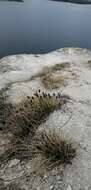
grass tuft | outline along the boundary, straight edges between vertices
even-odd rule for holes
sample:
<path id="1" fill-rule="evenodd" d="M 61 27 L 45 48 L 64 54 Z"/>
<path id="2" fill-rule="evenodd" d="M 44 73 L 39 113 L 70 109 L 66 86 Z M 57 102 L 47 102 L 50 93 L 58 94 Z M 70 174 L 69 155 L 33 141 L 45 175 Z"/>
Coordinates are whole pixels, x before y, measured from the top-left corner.
<path id="1" fill-rule="evenodd" d="M 66 138 L 65 138 L 59 133 L 54 130 L 56 129 L 44 129 L 44 130 L 37 132 L 32 141 L 31 148 L 33 156 L 33 159 L 37 161 L 36 162 L 35 168 L 38 168 L 38 169 L 42 167 L 42 165 L 47 168 L 50 169 L 51 169 L 60 165 L 72 164 L 72 160 L 76 155 L 76 148 L 74 147 L 72 142 Z M 36 167 L 36 166 L 40 162 L 39 167 Z"/>
<path id="2" fill-rule="evenodd" d="M 57 71 L 70 67 L 70 63 L 69 62 L 65 62 L 63 63 L 59 63 L 53 66 L 52 67 L 52 71 Z"/>
<path id="3" fill-rule="evenodd" d="M 4 125 L 5 125 L 8 115 L 9 116 L 11 108 L 12 108 L 12 104 L 11 103 L 7 103 L 6 99 L 7 99 L 6 95 L 4 93 L 5 89 L 4 89 L 0 91 L 0 123 Z"/>
<path id="4" fill-rule="evenodd" d="M 65 80 L 66 79 L 69 77 L 65 76 L 61 75 L 61 74 L 57 76 L 58 75 L 55 75 L 57 71 L 64 70 L 64 69 L 69 67 L 70 65 L 70 63 L 66 62 L 62 63 L 60 63 L 53 65 L 55 66 L 48 67 L 44 67 L 42 71 L 31 78 L 32 80 L 36 78 L 40 78 L 42 83 L 43 84 L 45 88 L 50 89 L 55 89 L 60 87 L 60 85 L 63 85 Z"/>
<path id="5" fill-rule="evenodd" d="M 91 67 L 91 60 L 88 60 L 87 65 L 90 69 Z"/>
<path id="6" fill-rule="evenodd" d="M 61 93 L 51 95 L 50 93 L 40 92 L 40 90 L 34 94 L 35 95 L 31 97 L 27 96 L 25 100 L 23 100 L 20 104 L 16 105 L 16 106 L 12 111 L 6 122 L 6 127 L 12 131 L 12 133 L 20 137 L 22 137 L 27 136 L 30 131 L 32 135 L 33 134 L 34 134 L 39 125 L 46 120 L 46 119 L 53 111 L 61 108 L 61 106 L 67 102 L 68 97 L 60 94 Z"/>
<path id="7" fill-rule="evenodd" d="M 61 76 L 57 75 L 59 76 L 56 75 L 56 76 L 52 74 L 47 74 L 46 76 L 42 77 L 42 79 L 41 80 L 45 88 L 50 90 L 51 89 L 56 89 L 60 87 L 60 85 L 63 85 L 66 78 L 67 80 L 67 77 L 65 76 Z"/>

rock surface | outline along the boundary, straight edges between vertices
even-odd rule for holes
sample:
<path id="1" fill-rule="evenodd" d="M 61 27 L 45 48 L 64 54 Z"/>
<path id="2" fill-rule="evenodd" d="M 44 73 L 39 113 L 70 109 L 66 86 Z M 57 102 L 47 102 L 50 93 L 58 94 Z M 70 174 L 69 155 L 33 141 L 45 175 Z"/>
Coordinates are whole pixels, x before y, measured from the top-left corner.
<path id="1" fill-rule="evenodd" d="M 31 160 L 23 161 L 20 162 L 20 160 L 16 158 L 8 161 L 7 163 L 1 164 L 0 171 L 0 190 L 15 190 L 47 190 L 51 189 L 60 190 L 91 190 L 91 65 L 91 51 L 85 49 L 73 48 L 66 48 L 64 49 L 60 49 L 50 53 L 42 55 L 21 55 L 9 56 L 4 58 L 0 60 L 0 90 L 3 90 L 3 93 L 7 95 L 7 101 L 11 102 L 15 104 L 21 101 L 25 96 L 33 94 L 39 88 L 44 91 L 50 91 L 44 88 L 43 84 L 41 82 L 40 78 L 31 78 L 35 75 L 42 71 L 43 67 L 50 67 L 56 64 L 68 62 L 71 65 L 63 71 L 57 73 L 60 74 L 64 72 L 70 76 L 66 81 L 66 85 L 61 86 L 57 89 L 50 90 L 52 92 L 56 92 L 58 91 L 70 96 L 70 100 L 67 104 L 65 111 L 60 110 L 53 112 L 43 125 L 47 127 L 54 127 L 57 129 L 61 129 L 64 135 L 66 135 L 74 140 L 77 146 L 77 157 L 73 160 L 72 164 L 64 168 L 60 167 L 41 175 L 36 175 L 31 173 Z M 0 155 L 1 155 L 8 143 L 11 137 L 10 134 L 5 134 L 4 131 L 0 131 Z"/>

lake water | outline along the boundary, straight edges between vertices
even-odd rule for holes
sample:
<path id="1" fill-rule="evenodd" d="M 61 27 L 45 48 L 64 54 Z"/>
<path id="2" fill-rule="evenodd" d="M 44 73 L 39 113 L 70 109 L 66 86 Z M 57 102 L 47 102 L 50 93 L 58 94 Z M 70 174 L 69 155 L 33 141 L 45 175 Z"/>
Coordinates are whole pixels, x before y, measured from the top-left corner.
<path id="1" fill-rule="evenodd" d="M 12 2 L 7 2 L 2 0 L 1 2 L 0 0 L 0 57 L 4 56 L 4 55 L 20 53 L 41 53 L 48 52 L 55 49 L 63 47 L 78 47 L 91 48 L 91 5 L 83 5 L 67 3 L 51 1 L 47 0 L 24 0 L 24 3 Z"/>

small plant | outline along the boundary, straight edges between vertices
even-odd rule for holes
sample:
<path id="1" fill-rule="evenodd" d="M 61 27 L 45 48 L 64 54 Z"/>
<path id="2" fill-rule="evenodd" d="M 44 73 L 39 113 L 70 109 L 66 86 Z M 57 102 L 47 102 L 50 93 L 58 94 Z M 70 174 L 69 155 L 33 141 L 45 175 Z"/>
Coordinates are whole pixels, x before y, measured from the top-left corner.
<path id="1" fill-rule="evenodd" d="M 33 95 L 35 96 L 29 97 L 27 96 L 25 100 L 24 100 L 13 109 L 10 115 L 7 120 L 6 125 L 7 128 L 10 129 L 11 129 L 12 133 L 21 137 L 27 136 L 30 131 L 32 135 L 33 134 L 34 134 L 39 125 L 46 120 L 46 119 L 50 114 L 51 113 L 55 110 L 60 108 L 61 106 L 67 102 L 68 97 L 60 94 L 61 93 L 51 95 L 51 94 L 43 92 L 42 94 L 40 91 L 40 90 Z"/>
<path id="2" fill-rule="evenodd" d="M 37 160 L 36 161 L 36 165 L 38 163 L 40 163 L 40 167 L 39 165 L 40 169 L 42 165 L 50 169 L 54 168 L 55 166 L 59 166 L 60 164 L 65 165 L 71 163 L 73 158 L 76 156 L 76 149 L 73 145 L 71 141 L 65 138 L 53 129 L 44 129 L 44 130 L 37 132 L 33 139 L 31 146 L 32 153 L 33 155 L 33 159 Z"/>

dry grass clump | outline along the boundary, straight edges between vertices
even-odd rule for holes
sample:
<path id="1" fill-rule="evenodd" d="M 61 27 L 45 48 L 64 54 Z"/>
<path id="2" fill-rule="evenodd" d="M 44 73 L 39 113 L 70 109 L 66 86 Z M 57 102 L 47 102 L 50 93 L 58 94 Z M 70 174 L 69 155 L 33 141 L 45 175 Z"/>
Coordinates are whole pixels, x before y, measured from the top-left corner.
<path id="1" fill-rule="evenodd" d="M 58 75 L 59 76 L 53 75 L 57 73 L 56 72 L 64 69 L 69 67 L 70 65 L 70 63 L 66 62 L 62 63 L 59 63 L 54 65 L 50 67 L 44 67 L 42 71 L 31 78 L 32 80 L 36 78 L 40 78 L 45 88 L 50 89 L 55 89 L 59 87 L 64 84 L 64 81 L 67 77 L 60 74 L 60 76 Z"/>
<path id="2" fill-rule="evenodd" d="M 17 136 L 12 136 L 14 137 L 10 139 L 12 140 L 6 145 L 5 150 L 0 156 L 0 164 L 3 164 L 9 161 L 10 160 L 15 158 L 18 159 L 22 160 L 27 159 L 31 159 L 31 152 L 30 147 L 26 140 L 25 139 L 21 140 L 22 139 L 15 137 Z"/>
<path id="3" fill-rule="evenodd" d="M 4 89 L 0 91 L 0 124 L 1 122 L 4 126 L 6 121 L 6 120 L 8 116 L 10 113 L 11 107 L 12 109 L 12 104 L 8 103 L 7 103 L 6 99 L 7 99 L 6 95 L 4 93 Z"/>
<path id="4" fill-rule="evenodd" d="M 76 155 L 76 149 L 73 145 L 71 141 L 62 136 L 62 133 L 60 136 L 60 133 L 55 131 L 54 129 L 44 129 L 44 130 L 37 132 L 33 139 L 31 146 L 31 150 L 33 155 L 33 159 L 36 160 L 35 168 L 39 168 L 38 169 L 42 167 L 43 166 L 49 169 L 51 169 L 57 166 L 62 165 L 71 164 L 72 160 Z M 39 164 L 39 166 L 37 167 L 37 164 Z"/>
<path id="5" fill-rule="evenodd" d="M 43 84 L 46 89 L 51 89 L 49 90 L 54 89 L 56 89 L 60 87 L 60 85 L 63 85 L 66 78 L 67 80 L 67 77 L 65 76 L 61 76 L 57 75 L 59 76 L 51 74 L 47 74 L 46 76 L 42 77 L 42 79 L 41 80 Z"/>
<path id="6" fill-rule="evenodd" d="M 59 93 L 56 95 L 54 94 L 52 95 L 48 93 L 48 94 L 43 92 L 42 94 L 39 89 L 39 92 L 36 92 L 33 97 L 26 97 L 26 99 L 24 100 L 13 109 L 10 115 L 7 120 L 6 125 L 7 128 L 11 130 L 13 134 L 20 136 L 18 137 L 23 137 L 27 135 L 30 131 L 32 135 L 34 133 L 35 133 L 36 130 L 41 123 L 45 121 L 48 116 L 55 110 L 60 108 L 61 106 L 67 102 L 68 97 L 60 94 Z"/>
<path id="7" fill-rule="evenodd" d="M 62 70 L 69 67 L 70 65 L 70 63 L 69 62 L 65 62 L 63 63 L 59 63 L 54 65 L 50 67 L 47 66 L 43 68 L 43 70 L 37 74 L 31 77 L 33 78 L 31 79 L 40 78 L 47 75 L 47 74 L 51 74 L 57 71 Z"/>
<path id="8" fill-rule="evenodd" d="M 90 69 L 91 67 L 91 60 L 88 60 L 87 65 Z"/>
<path id="9" fill-rule="evenodd" d="M 70 63 L 69 62 L 65 62 L 63 63 L 59 63 L 53 66 L 52 67 L 52 71 L 57 71 L 70 67 Z"/>

